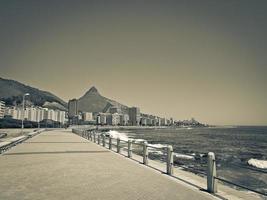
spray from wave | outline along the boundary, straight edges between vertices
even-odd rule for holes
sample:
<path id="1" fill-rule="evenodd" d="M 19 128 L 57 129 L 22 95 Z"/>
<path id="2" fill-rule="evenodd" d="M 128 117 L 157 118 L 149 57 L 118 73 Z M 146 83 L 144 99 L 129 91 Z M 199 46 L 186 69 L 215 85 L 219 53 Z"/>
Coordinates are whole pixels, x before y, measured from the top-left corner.
<path id="1" fill-rule="evenodd" d="M 116 139 L 119 138 L 122 140 L 128 141 L 129 140 L 128 136 L 124 133 L 113 130 L 109 130 L 107 133 L 111 136 L 113 136 L 111 137 Z"/>
<path id="2" fill-rule="evenodd" d="M 260 160 L 252 158 L 248 160 L 248 164 L 254 167 L 262 169 L 267 169 L 267 160 Z"/>

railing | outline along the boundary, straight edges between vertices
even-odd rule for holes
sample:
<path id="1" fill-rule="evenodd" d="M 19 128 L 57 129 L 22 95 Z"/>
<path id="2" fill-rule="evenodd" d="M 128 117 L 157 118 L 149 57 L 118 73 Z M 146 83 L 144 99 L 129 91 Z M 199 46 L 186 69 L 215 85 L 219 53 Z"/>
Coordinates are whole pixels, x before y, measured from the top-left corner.
<path id="1" fill-rule="evenodd" d="M 72 129 L 72 132 L 85 138 L 96 143 L 96 138 L 98 144 L 105 147 L 108 142 L 108 148 L 113 151 L 113 146 L 115 146 L 115 151 L 120 154 L 122 148 L 127 150 L 127 157 L 132 159 L 133 149 L 133 145 L 141 146 L 142 150 L 142 162 L 144 165 L 148 165 L 148 157 L 149 153 L 148 148 L 152 148 L 160 150 L 166 152 L 166 174 L 173 176 L 173 169 L 174 165 L 173 158 L 174 156 L 173 147 L 169 145 L 162 147 L 155 147 L 149 144 L 145 141 L 141 142 L 137 142 L 134 140 L 123 140 L 119 138 L 112 138 L 112 136 L 108 136 L 108 137 L 93 130 L 88 131 L 82 130 Z M 217 188 L 217 182 L 218 180 L 223 182 L 229 184 L 236 186 L 240 188 L 248 190 L 261 195 L 267 196 L 267 193 L 259 191 L 253 189 L 233 182 L 217 176 L 216 163 L 215 155 L 213 152 L 209 152 L 207 156 L 207 168 L 206 173 L 202 171 L 193 168 L 181 166 L 183 168 L 190 171 L 201 174 L 207 177 L 207 191 L 211 193 L 217 193 L 218 189 Z M 115 144 L 113 143 L 114 139 L 116 142 Z M 124 145 L 121 144 L 124 143 Z"/>
<path id="2" fill-rule="evenodd" d="M 13 138 L 7 141 L 1 142 L 0 145 L 0 154 L 1 154 L 6 151 L 10 149 L 11 147 L 15 146 L 20 143 L 21 143 L 26 140 L 44 131 L 46 129 L 43 129 L 39 130 L 29 133 L 26 135 L 21 136 Z"/>

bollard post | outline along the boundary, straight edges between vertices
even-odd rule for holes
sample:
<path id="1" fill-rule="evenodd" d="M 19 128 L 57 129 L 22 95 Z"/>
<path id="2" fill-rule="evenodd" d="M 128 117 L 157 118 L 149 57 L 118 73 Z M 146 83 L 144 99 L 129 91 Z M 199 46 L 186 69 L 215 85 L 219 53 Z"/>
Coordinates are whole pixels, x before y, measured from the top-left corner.
<path id="1" fill-rule="evenodd" d="M 166 170 L 168 175 L 172 175 L 173 173 L 173 147 L 169 145 L 167 148 L 167 170 Z"/>
<path id="2" fill-rule="evenodd" d="M 97 137 L 98 141 L 99 146 L 100 144 L 100 134 L 98 134 L 98 139 Z"/>
<path id="3" fill-rule="evenodd" d="M 87 139 L 90 140 L 90 136 L 89 131 L 85 132 L 87 133 Z"/>
<path id="4" fill-rule="evenodd" d="M 94 139 L 94 143 L 96 143 L 96 133 L 94 131 L 93 135 Z"/>
<path id="5" fill-rule="evenodd" d="M 110 134 L 109 139 L 109 149 L 112 150 L 112 136 Z"/>
<path id="6" fill-rule="evenodd" d="M 207 165 L 208 163 L 207 170 L 207 188 L 208 192 L 212 193 L 216 193 L 217 191 L 217 179 L 215 179 L 216 175 L 216 165 L 215 154 L 213 152 L 209 152 L 208 154 L 208 158 Z"/>
<path id="7" fill-rule="evenodd" d="M 120 138 L 117 138 L 117 153 L 120 153 Z"/>
<path id="8" fill-rule="evenodd" d="M 128 158 L 132 158 L 132 141 L 130 140 L 128 140 Z"/>
<path id="9" fill-rule="evenodd" d="M 105 140 L 106 138 L 104 134 L 102 136 L 102 144 L 104 148 L 105 146 Z"/>
<path id="10" fill-rule="evenodd" d="M 146 165 L 148 164 L 148 152 L 147 143 L 146 140 L 143 144 L 143 164 Z"/>

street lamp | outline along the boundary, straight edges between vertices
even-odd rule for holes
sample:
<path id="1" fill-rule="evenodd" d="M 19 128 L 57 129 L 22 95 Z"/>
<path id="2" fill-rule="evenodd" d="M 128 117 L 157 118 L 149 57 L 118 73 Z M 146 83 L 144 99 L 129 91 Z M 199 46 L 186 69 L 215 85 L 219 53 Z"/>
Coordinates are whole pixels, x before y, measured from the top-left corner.
<path id="1" fill-rule="evenodd" d="M 24 125 L 23 121 L 24 123 L 25 113 L 25 107 L 24 109 L 25 105 L 25 97 L 31 95 L 29 93 L 25 93 L 23 96 L 23 100 L 22 105 L 23 103 L 22 108 L 23 106 L 22 115 L 22 126 L 21 124 L 22 134 L 23 132 Z"/>

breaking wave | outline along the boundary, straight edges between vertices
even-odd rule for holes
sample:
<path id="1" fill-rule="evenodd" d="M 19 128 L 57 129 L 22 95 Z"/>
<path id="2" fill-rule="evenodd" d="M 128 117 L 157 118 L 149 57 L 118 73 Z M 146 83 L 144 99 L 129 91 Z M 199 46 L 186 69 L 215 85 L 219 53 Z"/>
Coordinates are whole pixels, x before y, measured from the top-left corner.
<path id="1" fill-rule="evenodd" d="M 188 160 L 195 160 L 195 157 L 192 155 L 187 155 L 178 153 L 174 153 L 174 155 L 176 158 Z"/>
<path id="2" fill-rule="evenodd" d="M 248 160 L 248 164 L 254 167 L 262 169 L 267 169 L 267 160 L 260 160 L 252 158 Z"/>
<path id="3" fill-rule="evenodd" d="M 129 138 L 128 137 L 125 133 L 120 132 L 113 130 L 109 130 L 107 133 L 111 136 L 116 139 L 119 138 L 122 140 L 128 141 Z"/>
<path id="4" fill-rule="evenodd" d="M 165 148 L 169 145 L 163 144 L 149 144 L 148 151 L 154 154 L 160 155 L 164 155 L 164 148 Z M 120 138 L 122 140 L 128 141 L 130 139 L 127 135 L 126 133 L 115 131 L 117 130 L 109 130 L 107 133 L 114 138 Z M 195 156 L 193 155 L 187 155 L 179 153 L 175 153 L 174 151 L 174 157 L 175 157 L 179 159 L 188 160 L 195 160 Z M 147 140 L 139 139 L 132 139 L 133 141 L 138 143 L 142 143 L 143 142 Z M 162 150 L 160 150 L 157 148 L 162 148 Z M 155 149 L 156 147 L 157 149 Z"/>

